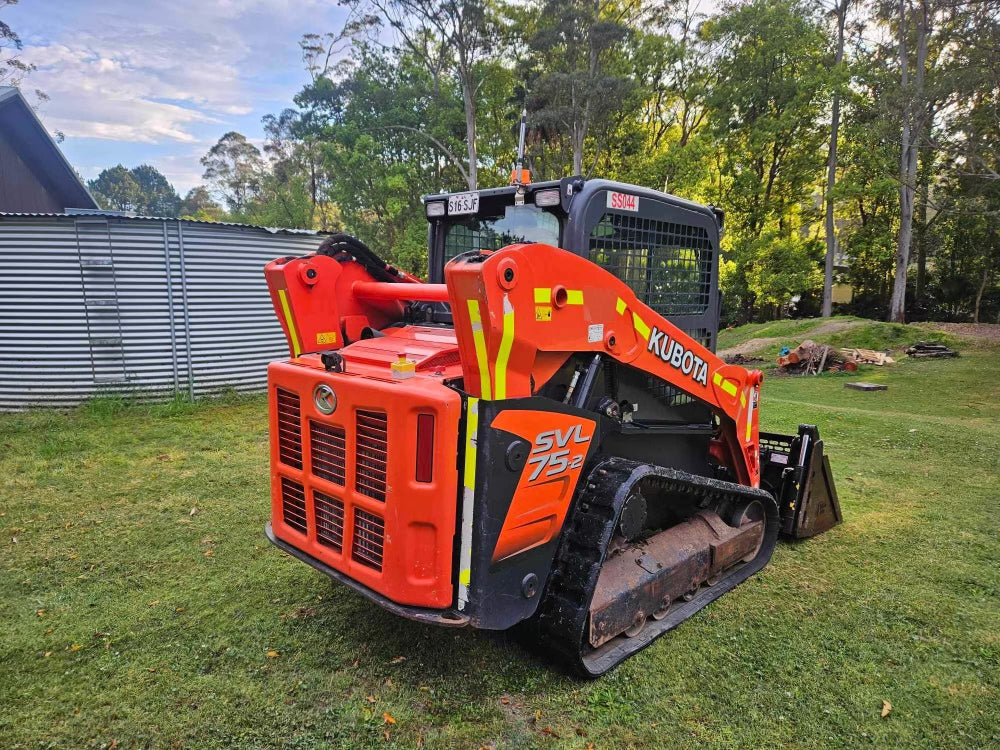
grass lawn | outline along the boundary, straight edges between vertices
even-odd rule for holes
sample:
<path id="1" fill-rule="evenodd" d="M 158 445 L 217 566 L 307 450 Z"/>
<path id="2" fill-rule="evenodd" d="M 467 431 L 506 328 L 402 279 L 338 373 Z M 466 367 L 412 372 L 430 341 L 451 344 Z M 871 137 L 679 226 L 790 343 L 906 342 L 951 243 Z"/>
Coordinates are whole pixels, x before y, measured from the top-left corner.
<path id="1" fill-rule="evenodd" d="M 845 375 L 766 379 L 761 402 L 764 428 L 792 432 L 800 421 L 820 424 L 836 476 L 846 523 L 813 541 L 781 545 L 767 569 L 598 682 L 580 682 L 556 672 L 503 634 L 438 629 L 395 618 L 270 546 L 262 536 L 269 505 L 265 406 L 263 398 L 144 408 L 98 402 L 69 414 L 0 415 L 0 619 L 0 747 L 169 746 L 497 747 L 818 746 L 999 746 L 1000 726 L 1000 347 L 960 339 L 958 360 L 907 361 L 859 374 L 890 386 L 887 392 L 863 393 L 844 389 Z"/>

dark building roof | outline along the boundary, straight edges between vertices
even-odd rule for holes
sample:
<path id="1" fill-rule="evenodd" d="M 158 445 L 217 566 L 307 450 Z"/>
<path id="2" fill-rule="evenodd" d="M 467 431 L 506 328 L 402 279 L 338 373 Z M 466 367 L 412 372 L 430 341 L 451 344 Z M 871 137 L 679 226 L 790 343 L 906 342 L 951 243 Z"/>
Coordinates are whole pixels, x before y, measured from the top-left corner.
<path id="1" fill-rule="evenodd" d="M 98 205 L 18 89 L 11 87 L 0 87 L 0 211 L 62 211 L 68 208 L 97 209 Z"/>

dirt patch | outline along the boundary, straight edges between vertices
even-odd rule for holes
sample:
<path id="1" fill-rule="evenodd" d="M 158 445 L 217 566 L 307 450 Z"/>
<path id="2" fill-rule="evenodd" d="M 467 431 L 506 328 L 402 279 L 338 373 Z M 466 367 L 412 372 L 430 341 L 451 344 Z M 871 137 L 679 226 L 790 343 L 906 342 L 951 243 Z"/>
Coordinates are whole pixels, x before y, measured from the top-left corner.
<path id="1" fill-rule="evenodd" d="M 1000 324 L 972 323 L 951 323 L 940 322 L 936 323 L 926 323 L 925 326 L 944 331 L 951 334 L 969 337 L 985 339 L 995 342 L 1000 342 Z"/>
<path id="2" fill-rule="evenodd" d="M 808 331 L 810 337 L 815 336 L 837 333 L 859 325 L 864 321 L 852 320 L 829 320 L 819 324 L 818 326 Z"/>
<path id="3" fill-rule="evenodd" d="M 792 345 L 802 339 L 810 338 L 815 336 L 836 333 L 859 325 L 865 321 L 853 320 L 827 320 L 820 323 L 807 331 L 801 332 L 793 336 L 752 338 L 737 345 L 717 352 L 718 356 L 727 359 L 738 356 L 744 356 L 755 353 L 776 343 L 786 343 Z"/>
<path id="4" fill-rule="evenodd" d="M 744 356 L 756 352 L 782 340 L 781 338 L 775 337 L 770 338 L 753 338 L 743 342 L 733 347 L 717 351 L 718 356 L 724 358 L 734 357 L 738 355 Z"/>

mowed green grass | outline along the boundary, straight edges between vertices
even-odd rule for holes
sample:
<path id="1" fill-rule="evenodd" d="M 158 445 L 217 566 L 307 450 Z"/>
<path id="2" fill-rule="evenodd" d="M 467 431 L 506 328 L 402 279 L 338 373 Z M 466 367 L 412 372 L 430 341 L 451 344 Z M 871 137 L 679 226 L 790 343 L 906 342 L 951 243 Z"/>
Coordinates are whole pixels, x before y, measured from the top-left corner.
<path id="1" fill-rule="evenodd" d="M 1000 350 L 970 343 L 958 360 L 909 361 L 859 374 L 890 385 L 888 392 L 862 393 L 844 389 L 845 376 L 765 379 L 761 413 L 765 429 L 793 431 L 799 422 L 819 423 L 836 474 L 845 524 L 811 541 L 781 545 L 769 567 L 600 681 L 583 682 L 564 676 L 504 634 L 440 629 L 397 619 L 267 544 L 262 531 L 269 511 L 266 418 L 263 398 L 149 408 L 116 408 L 105 401 L 69 414 L 0 415 L 0 619 L 0 747 L 170 746 L 413 747 L 623 747 L 926 746 L 982 747 L 1000 744 Z"/>

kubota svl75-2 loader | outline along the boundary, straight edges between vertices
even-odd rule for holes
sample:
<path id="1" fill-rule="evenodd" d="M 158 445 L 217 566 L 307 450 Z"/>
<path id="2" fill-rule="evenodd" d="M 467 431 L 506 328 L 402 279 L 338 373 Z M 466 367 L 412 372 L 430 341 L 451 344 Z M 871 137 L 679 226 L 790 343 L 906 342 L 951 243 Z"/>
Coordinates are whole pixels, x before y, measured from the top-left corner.
<path id="1" fill-rule="evenodd" d="M 722 212 L 640 187 L 578 178 L 424 198 L 429 225 L 429 284 L 384 264 L 364 243 L 343 234 L 327 239 L 316 254 L 275 260 L 266 267 L 266 279 L 292 355 L 269 367 L 272 509 L 267 535 L 277 546 L 398 615 L 443 626 L 506 629 L 520 623 L 573 669 L 589 677 L 606 672 L 766 565 L 780 534 L 801 538 L 823 531 L 841 520 L 832 476 L 816 427 L 802 425 L 795 436 L 758 433 L 762 374 L 724 363 L 713 353 L 718 325 L 717 265 Z"/>

